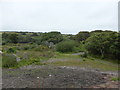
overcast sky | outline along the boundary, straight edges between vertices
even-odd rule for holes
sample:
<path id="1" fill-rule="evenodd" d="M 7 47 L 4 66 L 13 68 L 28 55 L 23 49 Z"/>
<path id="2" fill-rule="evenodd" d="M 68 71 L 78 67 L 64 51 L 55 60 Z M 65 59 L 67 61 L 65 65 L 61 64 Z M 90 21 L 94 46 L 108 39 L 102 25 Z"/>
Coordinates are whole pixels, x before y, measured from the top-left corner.
<path id="1" fill-rule="evenodd" d="M 59 31 L 63 33 L 78 33 L 79 31 L 83 31 L 102 30 L 112 30 L 117 31 L 118 29 L 118 2 L 119 0 L 76 0 L 48 0 L 50 1 L 46 0 L 0 0 L 0 31 L 15 31 L 13 30 L 20 31 L 37 31 L 42 32 L 55 31 Z"/>

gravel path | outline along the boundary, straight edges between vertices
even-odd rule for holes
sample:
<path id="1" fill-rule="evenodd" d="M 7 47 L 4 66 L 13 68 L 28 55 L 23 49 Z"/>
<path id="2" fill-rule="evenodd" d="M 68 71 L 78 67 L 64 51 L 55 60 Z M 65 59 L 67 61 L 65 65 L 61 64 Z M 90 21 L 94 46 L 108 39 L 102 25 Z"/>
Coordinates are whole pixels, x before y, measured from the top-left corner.
<path id="1" fill-rule="evenodd" d="M 85 53 L 83 52 L 79 52 L 81 53 L 76 53 L 70 55 L 83 55 Z"/>
<path id="2" fill-rule="evenodd" d="M 84 68 L 73 67 L 69 67 L 61 66 L 63 67 L 49 66 L 35 66 L 29 65 L 31 66 L 24 67 L 17 69 L 3 69 L 3 76 L 2 74 L 3 83 L 2 81 L 3 88 L 73 88 L 90 87 L 95 85 L 99 85 L 107 82 L 107 77 L 111 75 L 109 74 L 107 73 L 102 73 L 98 71 L 92 70 L 87 70 Z"/>

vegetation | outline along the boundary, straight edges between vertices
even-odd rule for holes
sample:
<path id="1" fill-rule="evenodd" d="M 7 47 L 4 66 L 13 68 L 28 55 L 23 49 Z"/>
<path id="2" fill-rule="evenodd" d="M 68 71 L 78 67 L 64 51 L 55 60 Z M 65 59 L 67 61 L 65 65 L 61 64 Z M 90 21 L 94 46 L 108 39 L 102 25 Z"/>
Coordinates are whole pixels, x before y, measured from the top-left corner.
<path id="1" fill-rule="evenodd" d="M 106 71 L 118 71 L 118 64 L 112 62 L 108 62 L 110 61 L 105 59 L 104 60 L 89 56 L 86 58 L 84 56 L 84 58 L 80 56 L 74 55 L 76 56 L 69 54 L 58 54 L 56 58 L 59 58 L 58 62 L 57 60 L 51 63 L 50 63 L 49 62 L 45 64 L 50 64 L 54 65 L 59 66 L 74 66 L 86 68 L 92 69 L 96 69 Z M 64 62 L 62 59 L 65 59 Z M 61 62 L 60 60 L 61 59 Z"/>
<path id="2" fill-rule="evenodd" d="M 113 81 L 120 81 L 120 77 L 114 77 L 110 79 Z"/>
<path id="3" fill-rule="evenodd" d="M 46 33 L 42 34 L 41 39 L 41 41 L 45 42 L 43 41 L 48 41 L 49 43 L 52 42 L 55 44 L 60 42 L 64 39 L 63 38 L 60 32 L 48 32 L 50 33 Z"/>
<path id="4" fill-rule="evenodd" d="M 17 60 L 16 62 L 16 57 L 15 56 L 10 54 L 9 55 L 5 54 L 7 55 L 3 54 L 2 57 L 2 67 L 8 68 L 15 67 L 18 65 Z"/>
<path id="5" fill-rule="evenodd" d="M 76 35 L 75 35 L 74 39 L 79 42 L 84 41 L 90 36 L 90 33 L 88 32 L 80 32 Z"/>
<path id="6" fill-rule="evenodd" d="M 79 32 L 79 33 L 75 35 L 69 34 L 62 34 L 59 32 L 53 32 L 43 33 L 23 32 L 2 32 L 2 47 L 1 51 L 3 52 L 2 56 L 3 56 L 2 62 L 3 64 L 2 66 L 7 68 L 16 67 L 20 67 L 26 65 L 35 64 L 39 65 L 43 65 L 46 63 L 42 63 L 43 61 L 48 60 L 51 58 L 61 58 L 69 59 L 69 61 L 63 62 L 55 62 L 54 64 L 60 65 L 62 64 L 69 65 L 73 64 L 80 66 L 85 66 L 85 64 L 92 66 L 93 63 L 96 69 L 96 67 L 99 67 L 109 69 L 110 65 L 106 66 L 105 65 L 107 64 L 99 65 L 100 63 L 93 59 L 92 61 L 90 58 L 90 57 L 97 56 L 95 57 L 100 57 L 100 59 L 104 60 L 108 59 L 112 59 L 112 61 L 120 60 L 120 57 L 117 55 L 120 55 L 120 46 L 119 48 L 120 42 L 120 33 L 111 31 L 94 30 L 96 31 L 88 32 Z M 81 52 L 85 54 L 75 56 L 69 54 L 75 53 L 79 53 Z M 111 69 L 116 69 L 113 67 L 111 67 Z"/>
<path id="7" fill-rule="evenodd" d="M 120 42 L 118 42 L 118 33 L 114 32 L 102 32 L 100 33 L 95 33 L 90 36 L 85 42 L 85 45 L 88 52 L 92 54 L 99 55 L 103 58 L 108 57 L 116 59 L 115 58 L 117 59 L 119 53 L 120 55 L 119 46 Z"/>
<path id="8" fill-rule="evenodd" d="M 75 41 L 69 40 L 70 41 L 65 41 L 61 42 L 56 45 L 56 49 L 57 51 L 65 53 L 66 52 L 72 52 L 74 47 L 76 46 L 76 45 Z"/>

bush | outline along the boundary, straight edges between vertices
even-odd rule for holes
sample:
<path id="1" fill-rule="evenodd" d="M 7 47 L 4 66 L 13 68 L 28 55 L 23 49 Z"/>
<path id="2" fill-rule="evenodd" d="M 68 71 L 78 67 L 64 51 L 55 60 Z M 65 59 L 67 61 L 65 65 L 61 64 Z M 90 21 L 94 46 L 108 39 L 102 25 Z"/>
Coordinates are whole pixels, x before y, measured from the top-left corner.
<path id="1" fill-rule="evenodd" d="M 8 54 L 7 55 L 3 54 L 2 57 L 2 67 L 8 68 L 11 67 L 16 67 L 18 64 L 16 60 L 16 57 L 14 55 Z"/>
<path id="2" fill-rule="evenodd" d="M 67 52 L 72 52 L 76 44 L 75 45 L 75 41 L 70 40 L 68 41 L 63 41 L 57 44 L 56 46 L 56 50 L 60 52 L 64 52 L 62 53 Z"/>
<path id="3" fill-rule="evenodd" d="M 7 53 L 15 53 L 17 51 L 13 48 L 9 48 L 7 51 Z"/>

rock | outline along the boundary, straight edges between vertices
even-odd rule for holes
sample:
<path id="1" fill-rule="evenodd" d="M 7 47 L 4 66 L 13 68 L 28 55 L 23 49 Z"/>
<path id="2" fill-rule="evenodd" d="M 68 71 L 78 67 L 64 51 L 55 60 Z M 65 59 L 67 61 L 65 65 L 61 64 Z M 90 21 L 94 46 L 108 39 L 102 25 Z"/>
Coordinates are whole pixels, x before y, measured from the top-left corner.
<path id="1" fill-rule="evenodd" d="M 12 54 L 16 57 L 16 60 L 17 62 L 21 61 L 20 56 L 19 58 L 16 54 Z"/>
<path id="2" fill-rule="evenodd" d="M 109 75 L 106 73 L 101 73 L 101 74 L 107 76 L 105 75 Z"/>
<path id="3" fill-rule="evenodd" d="M 1 54 L 4 52 L 0 51 L 0 55 Z"/>
<path id="4" fill-rule="evenodd" d="M 101 71 L 98 69 L 96 69 L 96 71 Z"/>
<path id="5" fill-rule="evenodd" d="M 49 75 L 50 78 L 52 75 Z"/>

